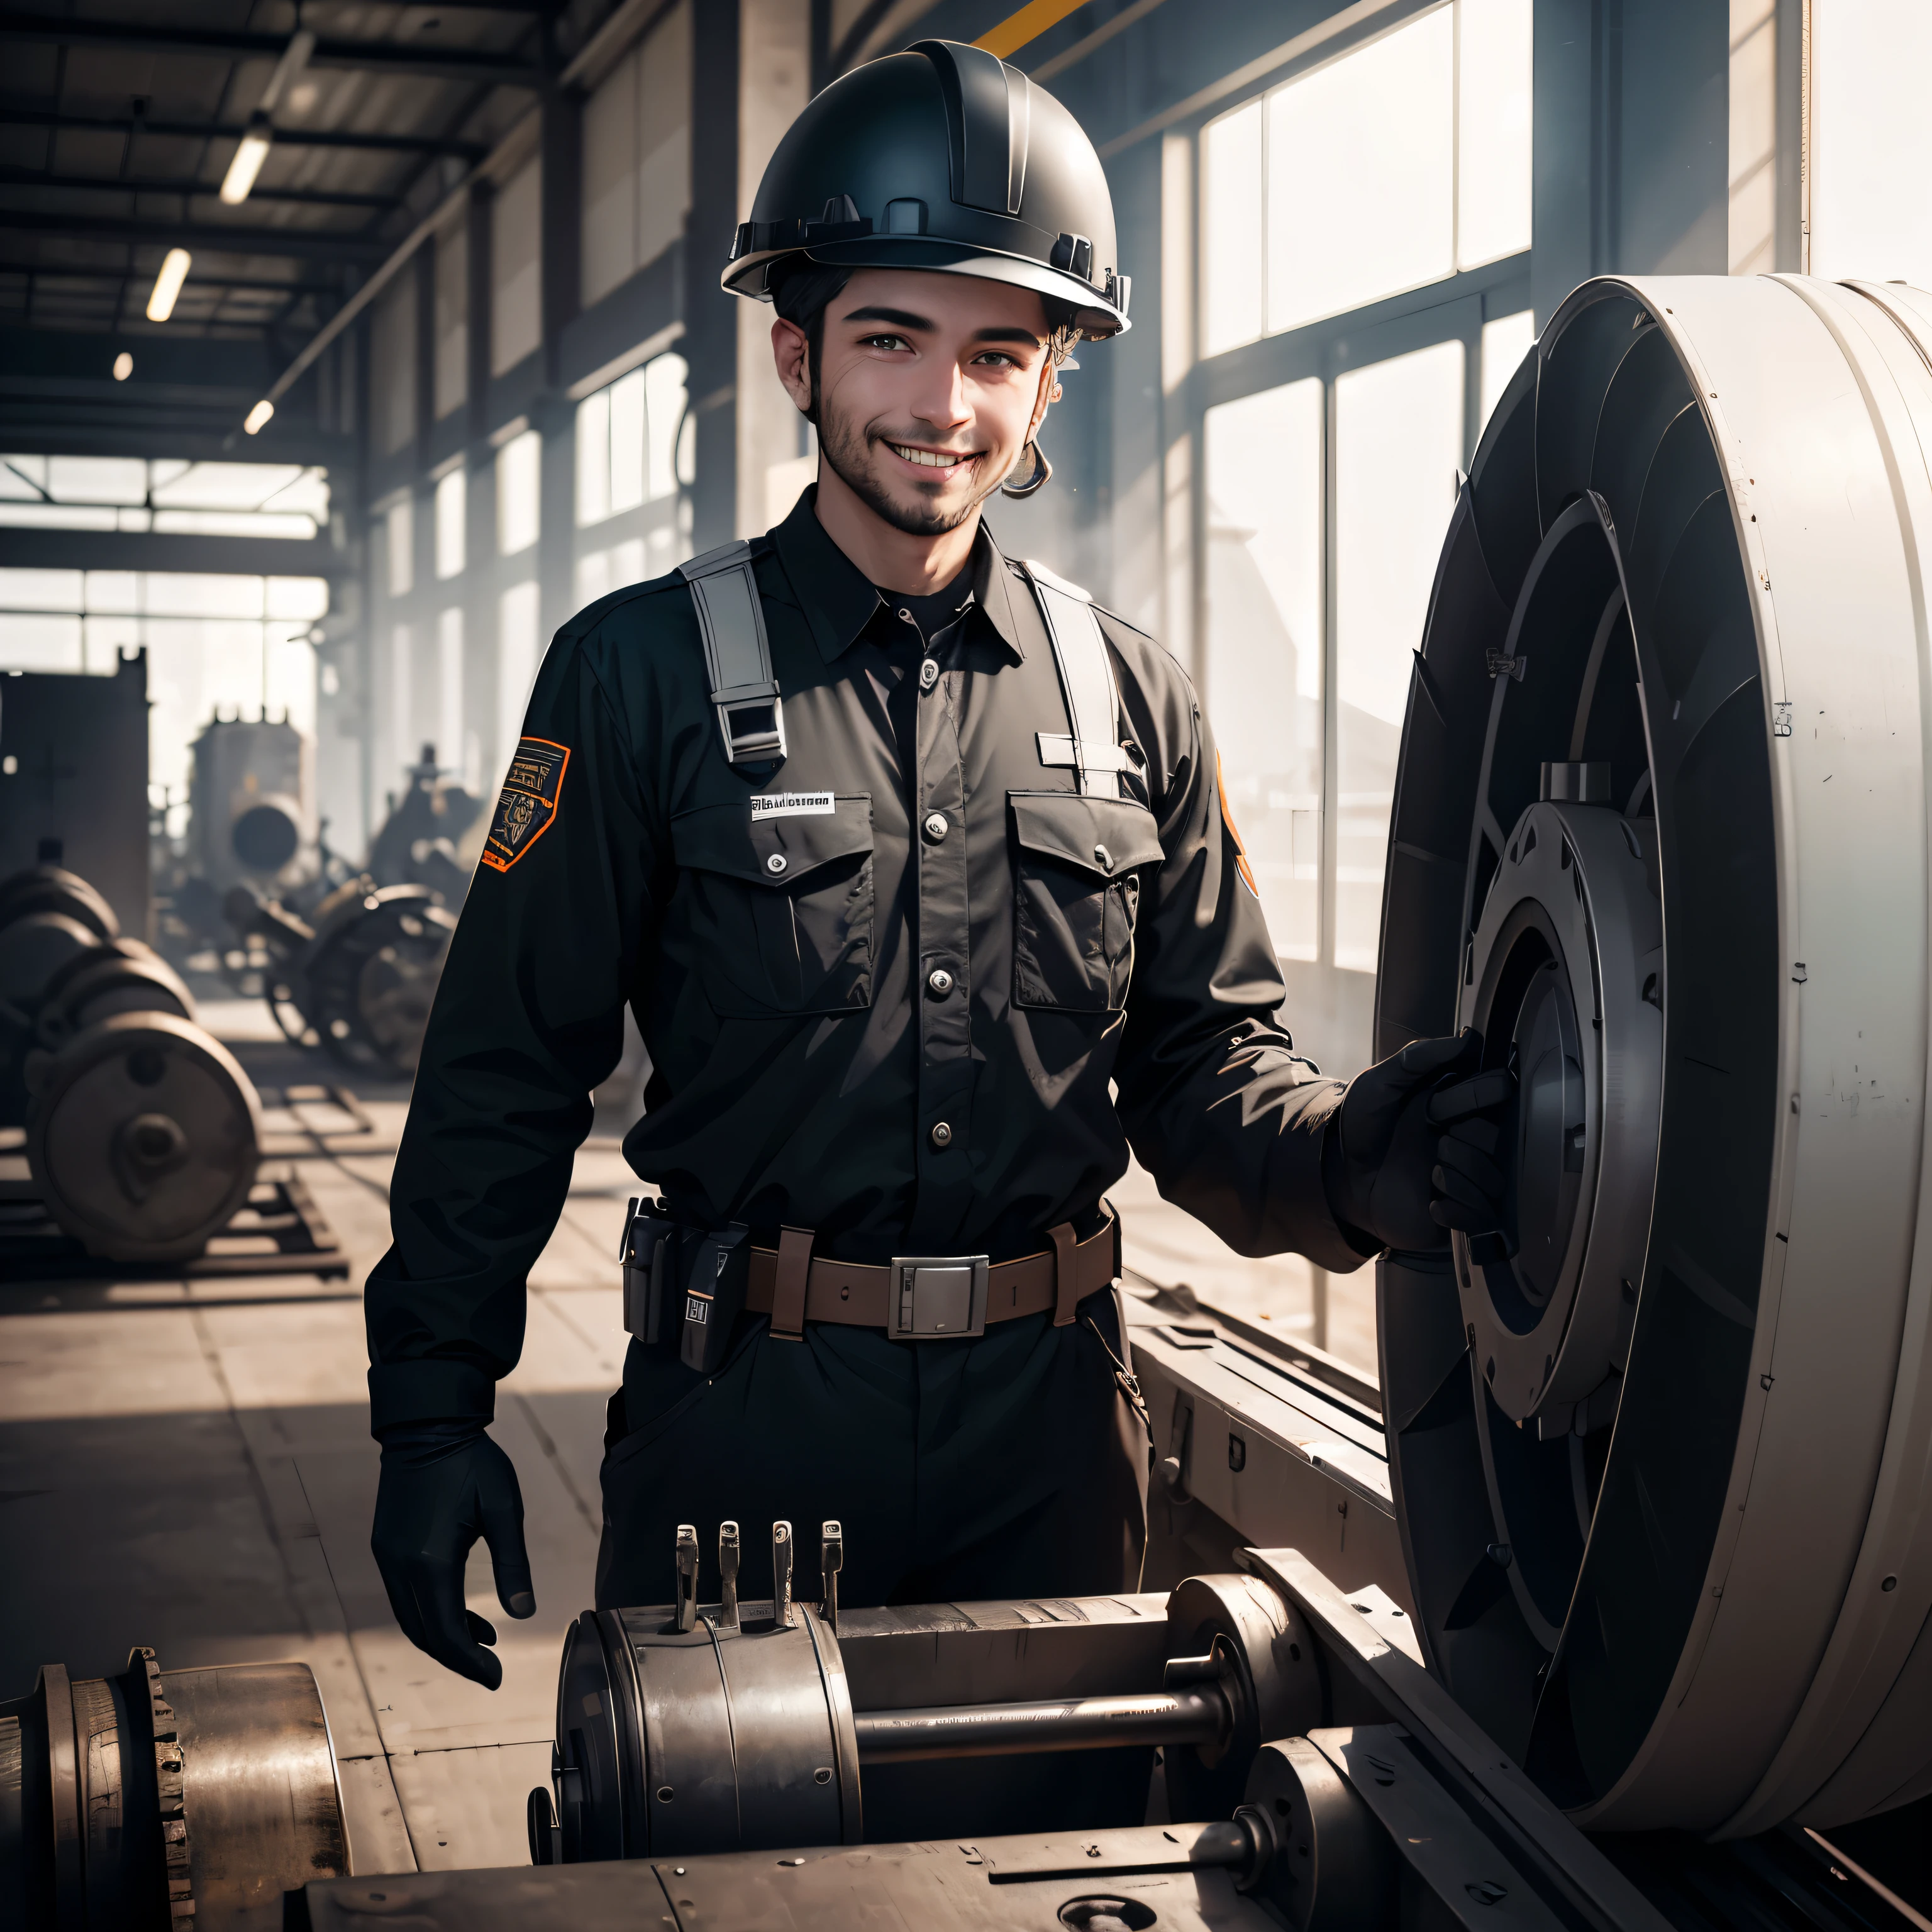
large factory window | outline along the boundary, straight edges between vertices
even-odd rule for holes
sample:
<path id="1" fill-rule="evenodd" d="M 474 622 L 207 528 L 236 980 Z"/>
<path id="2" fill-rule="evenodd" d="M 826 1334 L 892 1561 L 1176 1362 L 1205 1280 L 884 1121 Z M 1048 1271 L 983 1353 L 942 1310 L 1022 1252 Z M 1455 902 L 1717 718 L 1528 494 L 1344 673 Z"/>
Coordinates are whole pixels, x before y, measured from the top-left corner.
<path id="1" fill-rule="evenodd" d="M 1413 658 L 1464 452 L 1464 344 L 1448 341 L 1344 374 L 1336 383 L 1336 866 L 1335 964 L 1371 973 L 1376 967 L 1388 816 Z"/>
<path id="2" fill-rule="evenodd" d="M 540 534 L 542 436 L 538 431 L 528 429 L 507 441 L 497 452 L 495 466 L 499 554 L 506 557 L 518 554 L 536 544 Z"/>
<path id="3" fill-rule="evenodd" d="M 148 653 L 149 779 L 158 803 L 166 800 L 174 832 L 182 830 L 190 740 L 215 710 L 286 715 L 301 730 L 313 731 L 315 716 L 315 656 L 310 635 L 328 609 L 328 586 L 323 579 L 226 574 L 0 568 L 0 670 L 113 672 L 118 651 L 145 648 Z"/>
<path id="4" fill-rule="evenodd" d="M 436 743 L 442 765 L 459 771 L 465 788 L 474 792 L 480 785 L 480 749 L 476 734 L 467 730 L 465 706 L 464 612 L 460 606 L 443 609 L 438 618 L 436 666 Z"/>
<path id="5" fill-rule="evenodd" d="M 1924 191 L 1928 170 L 1932 170 L 1932 124 L 1924 111 L 1925 76 L 1932 69 L 1932 11 L 1916 0 L 1880 0 L 1879 4 L 1806 10 L 1812 43 L 1810 148 L 1812 169 L 1809 271 L 1821 276 L 1905 280 L 1921 289 L 1932 287 L 1932 200 Z"/>
<path id="6" fill-rule="evenodd" d="M 499 604 L 496 734 L 491 764 L 496 770 L 504 768 L 521 732 L 523 717 L 540 657 L 540 608 L 538 585 L 533 579 L 514 584 L 501 592 Z"/>
<path id="7" fill-rule="evenodd" d="M 1480 338 L 1480 426 L 1485 428 L 1510 379 L 1536 338 L 1533 310 L 1524 309 L 1484 322 Z"/>
<path id="8" fill-rule="evenodd" d="M 1209 355 L 1442 280 L 1528 247 L 1530 208 L 1530 0 L 1453 0 L 1210 122 L 1203 136 L 1202 341 Z"/>
<path id="9" fill-rule="evenodd" d="M 413 499 L 406 492 L 388 506 L 383 520 L 388 595 L 393 598 L 408 596 L 412 587 L 414 578 Z"/>
<path id="10" fill-rule="evenodd" d="M 466 473 L 460 464 L 437 480 L 434 496 L 434 572 L 440 580 L 460 576 L 465 568 L 467 506 Z"/>
<path id="11" fill-rule="evenodd" d="M 1228 794 L 1241 830 L 1277 952 L 1307 962 L 1318 957 L 1323 718 L 1322 525 L 1324 385 L 1310 378 L 1209 410 L 1205 419 L 1206 619 L 1205 692 L 1218 736 Z"/>
<path id="12" fill-rule="evenodd" d="M 0 454 L 0 526 L 310 539 L 328 520 L 330 498 L 326 470 L 301 465 L 106 457 Z"/>
<path id="13" fill-rule="evenodd" d="M 691 32 L 688 0 L 672 9 L 602 82 L 585 105 L 583 127 L 582 294 L 586 305 L 596 302 L 638 268 L 655 260 L 682 234 L 691 202 L 690 137 Z"/>
<path id="14" fill-rule="evenodd" d="M 580 402 L 576 417 L 576 520 L 580 530 L 596 532 L 580 541 L 577 568 L 577 602 L 586 604 L 617 587 L 664 573 L 689 554 L 689 504 L 683 490 L 692 479 L 693 432 L 687 409 L 687 364 L 675 351 L 659 355 Z"/>
<path id="15" fill-rule="evenodd" d="M 1162 301 L 1162 368 L 1190 434 L 1169 446 L 1164 480 L 1193 501 L 1192 586 L 1183 571 L 1172 610 L 1196 616 L 1192 658 L 1217 732 L 1227 795 L 1250 856 L 1288 992 L 1285 1018 L 1325 1071 L 1347 1077 L 1368 1062 L 1389 810 L 1402 722 L 1442 535 L 1486 416 L 1534 337 L 1529 291 L 1532 0 L 1442 0 L 1388 28 L 1344 28 L 1285 74 L 1163 140 L 1161 272 L 1183 292 Z M 1282 1260 L 1250 1263 L 1190 1231 L 1186 1276 L 1212 1300 L 1324 1346 L 1371 1372 L 1376 1357 L 1372 1283 Z"/>

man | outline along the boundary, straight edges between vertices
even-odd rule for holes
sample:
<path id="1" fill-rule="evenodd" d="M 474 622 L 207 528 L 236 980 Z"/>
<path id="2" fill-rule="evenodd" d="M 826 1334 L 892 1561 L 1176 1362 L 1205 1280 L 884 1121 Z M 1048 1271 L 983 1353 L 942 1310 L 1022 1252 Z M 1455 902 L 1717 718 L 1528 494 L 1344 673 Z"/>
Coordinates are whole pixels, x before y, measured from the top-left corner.
<path id="1" fill-rule="evenodd" d="M 1135 1588 L 1143 1538 L 1147 1448 L 1115 1295 L 1116 1238 L 1101 1196 L 1136 1152 L 1163 1190 L 1247 1254 L 1299 1250 L 1331 1270 L 1496 1224 L 1492 1111 L 1508 1077 L 1476 1073 L 1474 1040 L 1420 1042 L 1343 1088 L 1320 1078 L 1274 1020 L 1284 990 L 1192 688 L 1162 647 L 1048 574 L 1006 560 L 980 518 L 988 496 L 1046 480 L 1038 440 L 1068 348 L 1128 326 L 1105 176 L 1087 138 L 1058 104 L 990 55 L 932 41 L 848 74 L 810 105 L 778 149 L 723 279 L 738 294 L 773 299 L 776 374 L 820 434 L 819 482 L 765 538 L 592 605 L 557 635 L 441 982 L 394 1179 L 394 1244 L 368 1284 L 372 1425 L 384 1448 L 374 1544 L 404 1630 L 446 1665 L 494 1688 L 494 1632 L 463 1605 L 464 1559 L 480 1533 L 512 1616 L 535 1607 L 514 1471 L 487 1434 L 494 1385 L 520 1352 L 526 1274 L 550 1232 L 630 1004 L 654 1068 L 626 1157 L 662 1189 L 668 1219 L 635 1223 L 634 1334 L 607 1436 L 599 1606 L 669 1600 L 676 1524 L 791 1520 L 805 1531 L 797 1593 L 817 1594 L 815 1524 L 843 1520 L 847 1602 L 1073 1594 Z M 662 1274 L 655 1316 L 640 1307 L 650 1256 Z"/>

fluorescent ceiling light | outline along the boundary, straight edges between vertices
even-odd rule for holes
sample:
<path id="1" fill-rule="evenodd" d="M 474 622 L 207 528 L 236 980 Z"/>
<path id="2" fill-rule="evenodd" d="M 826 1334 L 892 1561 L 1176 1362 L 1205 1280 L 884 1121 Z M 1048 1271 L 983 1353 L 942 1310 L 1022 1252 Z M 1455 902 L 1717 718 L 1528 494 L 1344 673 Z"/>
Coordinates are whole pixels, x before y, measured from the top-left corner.
<path id="1" fill-rule="evenodd" d="M 316 43 L 314 33 L 304 29 L 293 35 L 278 60 L 231 161 L 218 194 L 222 202 L 235 206 L 247 200 L 266 160 L 274 136 L 271 117 L 286 90 L 303 71 Z"/>
<path id="2" fill-rule="evenodd" d="M 244 426 L 245 432 L 251 436 L 258 433 L 274 416 L 274 404 L 266 398 L 258 401 L 252 408 L 245 420 Z"/>
<path id="3" fill-rule="evenodd" d="M 169 250 L 165 256 L 145 310 L 148 320 L 163 323 L 170 318 L 190 265 L 191 257 L 188 250 L 177 247 Z"/>
<path id="4" fill-rule="evenodd" d="M 219 191 L 219 199 L 224 203 L 233 206 L 244 202 L 253 188 L 269 151 L 273 134 L 266 116 L 258 115 L 251 120 L 232 157 Z"/>

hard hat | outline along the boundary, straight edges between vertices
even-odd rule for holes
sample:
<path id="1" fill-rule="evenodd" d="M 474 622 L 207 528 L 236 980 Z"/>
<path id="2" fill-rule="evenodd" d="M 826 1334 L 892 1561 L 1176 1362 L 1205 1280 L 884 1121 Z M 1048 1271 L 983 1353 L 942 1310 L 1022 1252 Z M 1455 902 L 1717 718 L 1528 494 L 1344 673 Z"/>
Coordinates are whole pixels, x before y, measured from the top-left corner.
<path id="1" fill-rule="evenodd" d="M 1010 283 L 1071 305 L 1081 333 L 1099 339 L 1126 329 L 1130 278 L 1118 271 L 1112 199 L 1100 158 L 1082 127 L 1057 100 L 989 52 L 960 43 L 931 39 L 850 71 L 817 94 L 784 134 L 764 172 L 748 221 L 739 225 L 722 286 L 746 297 L 770 300 L 772 268 L 796 257 L 829 266 L 923 268 Z"/>

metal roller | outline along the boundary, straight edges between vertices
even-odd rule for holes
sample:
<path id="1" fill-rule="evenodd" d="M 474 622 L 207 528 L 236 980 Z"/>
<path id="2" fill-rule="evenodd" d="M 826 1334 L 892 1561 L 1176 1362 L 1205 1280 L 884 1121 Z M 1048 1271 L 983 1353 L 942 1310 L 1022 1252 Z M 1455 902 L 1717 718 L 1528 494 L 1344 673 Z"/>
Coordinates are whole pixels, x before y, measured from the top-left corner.
<path id="1" fill-rule="evenodd" d="M 1054 1682 L 1050 1648 L 1034 1664 L 1004 1630 L 1032 1635 L 1049 1620 L 1036 1607 L 1029 1622 L 1010 1604 L 914 1608 L 855 1612 L 844 1645 L 856 1647 L 873 1690 L 895 1701 L 855 1711 L 846 1650 L 822 1606 L 790 1600 L 790 1526 L 773 1526 L 775 1602 L 738 1605 L 736 1524 L 726 1523 L 718 1540 L 727 1600 L 715 1607 L 698 1603 L 696 1529 L 684 1526 L 677 1540 L 679 1603 L 664 1608 L 585 1612 L 566 1638 L 560 1678 L 554 1790 L 530 1796 L 532 1856 L 540 1864 L 858 1841 L 862 1834 L 861 1767 L 1076 1750 L 1163 1748 L 1172 1815 L 1193 1819 L 1235 1813 L 1264 1739 L 1293 1736 L 1321 1721 L 1324 1705 L 1316 1644 L 1294 1610 L 1264 1581 L 1242 1574 L 1190 1579 L 1150 1611 L 1114 1605 L 1120 1641 L 1079 1610 L 1060 1629 L 1082 1633 L 1085 1679 L 1072 1695 L 987 1696 L 989 1688 Z M 834 1576 L 844 1538 L 838 1524 L 822 1529 L 820 1574 Z M 934 1647 L 938 1630 L 962 1634 L 956 1655 Z M 904 1687 L 933 1702 L 898 1702 Z"/>
<path id="2" fill-rule="evenodd" d="M 32 1931 L 145 1932 L 191 1924 L 203 1932 L 281 1932 L 285 1895 L 314 1878 L 346 1874 L 349 1853 L 329 1732 L 313 1675 L 303 1663 L 250 1664 L 160 1672 L 152 1649 L 136 1648 L 119 1676 L 76 1680 L 60 1664 L 45 1665 L 30 1696 L 0 1705 L 0 1923 Z"/>
<path id="3" fill-rule="evenodd" d="M 29 1069 L 34 1087 L 26 1145 L 31 1175 L 48 1210 L 63 1228 L 96 1256 L 130 1262 L 171 1262 L 198 1254 L 247 1200 L 258 1166 L 261 1122 L 256 1090 L 232 1053 L 199 1027 L 173 1013 L 117 1012 L 92 1024 Z"/>
<path id="4" fill-rule="evenodd" d="M 40 1001 L 36 1030 L 42 1046 L 54 1052 L 93 1022 L 118 1012 L 160 1012 L 192 1022 L 197 1017 L 193 997 L 178 974 L 151 948 L 136 940 L 119 938 L 101 942 L 66 962 L 47 982 Z"/>
<path id="5" fill-rule="evenodd" d="M 1460 1703 L 1583 1825 L 1754 1834 L 1790 1820 L 1828 1828 L 1932 1791 L 1931 1285 L 1921 1221 L 1928 1067 L 1928 650 L 1923 586 L 1932 572 L 1932 299 L 1910 290 L 1779 278 L 1594 280 L 1556 314 L 1494 411 L 1449 528 L 1408 707 L 1388 850 L 1376 1051 L 1471 1024 L 1520 1085 L 1503 1150 L 1513 1189 L 1502 1234 L 1454 1240 L 1453 1259 L 1383 1264 L 1379 1326 L 1395 1496 L 1427 1657 Z"/>
<path id="6" fill-rule="evenodd" d="M 47 986 L 68 966 L 100 944 L 118 938 L 118 920 L 105 899 L 82 878 L 56 866 L 40 866 L 18 872 L 0 884 L 0 1126 L 20 1125 L 26 1120 L 28 1103 L 24 1075 L 24 1060 L 35 1044 L 34 1025 Z"/>

